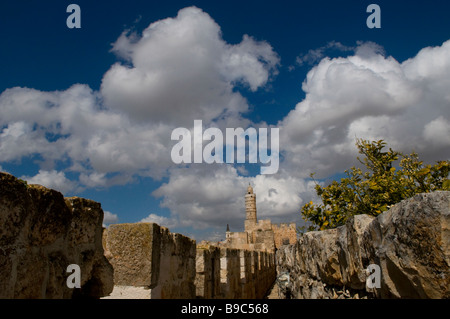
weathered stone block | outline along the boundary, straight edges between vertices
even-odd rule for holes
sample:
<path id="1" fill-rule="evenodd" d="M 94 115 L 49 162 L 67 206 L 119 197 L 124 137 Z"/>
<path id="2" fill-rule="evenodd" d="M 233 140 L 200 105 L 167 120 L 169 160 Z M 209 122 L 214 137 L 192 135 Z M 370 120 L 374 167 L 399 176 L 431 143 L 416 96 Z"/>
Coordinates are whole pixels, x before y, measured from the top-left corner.
<path id="1" fill-rule="evenodd" d="M 175 233 L 170 233 L 167 228 L 161 227 L 160 271 L 157 286 L 151 290 L 151 298 L 166 299 L 195 298 L 195 288 L 194 284 L 196 272 L 195 268 L 196 248 L 196 242 L 188 237 Z"/>
<path id="2" fill-rule="evenodd" d="M 153 223 L 134 223 L 128 224 L 112 224 L 104 231 L 106 255 L 114 269 L 114 285 L 137 286 L 141 286 L 149 288 L 153 288 L 157 285 L 159 273 L 161 246 L 160 226 Z"/>
<path id="3" fill-rule="evenodd" d="M 240 265 L 239 250 L 230 248 L 220 248 L 221 280 L 221 294 L 222 298 L 228 299 L 239 298 L 241 293 L 240 288 Z"/>
<path id="4" fill-rule="evenodd" d="M 450 298 L 450 265 L 449 260 L 450 248 L 450 192 L 435 192 L 431 193 L 419 194 L 394 206 L 388 211 L 376 218 L 375 223 L 371 224 L 369 228 L 375 228 L 368 233 L 376 233 L 380 231 L 380 237 L 372 238 L 366 235 L 365 240 L 373 242 L 375 255 L 368 262 L 378 262 L 382 270 L 381 289 L 375 291 L 376 295 L 383 298 Z"/>
<path id="5" fill-rule="evenodd" d="M 0 247 L 14 247 L 15 242 L 25 241 L 24 237 L 27 237 L 31 226 L 25 224 L 30 216 L 35 214 L 33 203 L 26 184 L 20 181 L 10 174 L 0 173 Z"/>
<path id="6" fill-rule="evenodd" d="M 67 205 L 74 200 L 64 198 L 61 193 L 38 185 L 27 185 L 10 174 L 0 173 L 0 298 L 72 298 L 78 296 L 97 298 L 109 294 L 113 288 L 113 278 L 112 267 L 104 256 L 101 240 L 103 213 L 100 204 L 87 200 L 81 200 L 84 204 L 83 208 Z M 65 271 L 70 264 L 76 264 L 80 266 L 81 274 L 81 288 L 71 289 L 66 286 L 66 279 L 69 274 Z M 73 236 L 81 232 L 84 236 Z M 94 281 L 96 288 L 92 289 Z"/>
<path id="7" fill-rule="evenodd" d="M 196 276 L 195 281 L 196 293 L 196 297 L 210 299 L 219 297 L 220 291 L 220 250 L 218 247 L 210 246 L 197 246 L 196 253 Z"/>

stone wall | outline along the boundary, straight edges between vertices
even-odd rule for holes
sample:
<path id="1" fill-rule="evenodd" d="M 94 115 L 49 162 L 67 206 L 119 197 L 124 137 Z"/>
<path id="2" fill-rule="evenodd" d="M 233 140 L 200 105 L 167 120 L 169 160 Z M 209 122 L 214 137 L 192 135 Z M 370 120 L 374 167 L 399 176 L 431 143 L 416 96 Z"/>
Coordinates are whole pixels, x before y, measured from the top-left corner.
<path id="1" fill-rule="evenodd" d="M 360 215 L 350 218 L 345 225 L 335 229 L 305 233 L 295 245 L 285 246 L 277 251 L 277 270 L 279 276 L 288 272 L 290 281 L 285 283 L 288 290 L 283 291 L 293 298 L 359 298 L 363 297 L 376 298 L 450 298 L 450 192 L 435 192 L 426 194 L 420 194 L 396 204 L 388 211 L 375 218 L 367 215 Z M 365 286 L 368 275 L 366 270 L 369 265 L 378 265 L 381 272 L 380 288 Z"/>
<path id="2" fill-rule="evenodd" d="M 210 299 L 219 298 L 221 293 L 221 285 L 220 256 L 221 256 L 219 247 L 208 245 L 198 245 L 196 251 L 196 275 L 195 280 L 196 296 L 201 298 Z"/>
<path id="3" fill-rule="evenodd" d="M 195 241 L 185 236 L 175 233 L 170 233 L 168 229 L 153 223 L 135 223 L 131 224 L 118 224 L 110 225 L 104 234 L 105 255 L 113 266 L 114 270 L 114 285 L 146 287 L 151 290 L 151 298 L 158 299 L 194 298 L 196 292 L 194 283 L 196 272 L 196 245 Z"/>
<path id="4" fill-rule="evenodd" d="M 240 258 L 238 249 L 226 248 L 220 248 L 220 297 L 228 299 L 236 298 L 240 298 L 241 293 L 240 280 Z"/>
<path id="5" fill-rule="evenodd" d="M 260 299 L 264 297 L 276 279 L 275 254 L 271 252 L 267 252 L 210 246 L 197 247 L 197 274 L 196 278 L 197 294 L 197 298 L 251 299 Z"/>
<path id="6" fill-rule="evenodd" d="M 277 249 L 284 245 L 295 244 L 297 240 L 297 235 L 296 224 L 294 223 L 286 224 L 288 223 L 282 223 L 280 224 L 272 224 L 272 229 L 274 233 L 274 238 L 275 246 Z"/>
<path id="7" fill-rule="evenodd" d="M 209 246 L 197 248 L 195 241 L 185 236 L 169 232 L 167 228 L 150 223 L 118 224 L 112 225 L 102 231 L 103 211 L 99 203 L 81 198 L 64 198 L 61 193 L 38 185 L 29 185 L 8 174 L 0 173 L 0 298 L 50 298 L 101 297 L 108 296 L 115 286 L 147 287 L 151 298 L 263 298 L 275 279 L 275 253 Z M 73 264 L 80 266 L 80 278 L 81 288 L 68 288 L 66 279 L 73 273 L 66 270 Z M 263 244 L 262 236 L 256 236 L 254 245 Z M 263 221 L 257 224 L 263 228 L 271 224 Z"/>
<path id="8" fill-rule="evenodd" d="M 266 252 L 227 248 L 206 244 L 196 245 L 195 241 L 177 233 L 170 233 L 168 229 L 152 223 L 137 223 L 133 224 L 120 224 L 110 225 L 104 233 L 105 254 L 114 268 L 114 284 L 120 286 L 147 287 L 150 291 L 150 299 L 199 298 L 211 299 L 263 298 L 274 282 L 276 277 L 275 256 L 274 252 Z"/>
<path id="9" fill-rule="evenodd" d="M 258 220 L 258 223 L 254 227 L 254 228 L 250 230 L 249 236 L 251 237 L 251 242 L 252 244 L 251 248 L 257 250 L 262 250 L 275 251 L 275 245 L 274 234 L 271 222 L 268 218 L 267 220 Z"/>
<path id="10" fill-rule="evenodd" d="M 50 298 L 101 297 L 109 294 L 113 288 L 113 269 L 104 256 L 102 245 L 102 230 L 103 212 L 99 203 L 81 198 L 64 198 L 61 193 L 38 185 L 29 185 L 9 174 L 0 173 L 0 298 Z M 71 272 L 67 273 L 67 267 L 72 264 L 77 264 L 80 268 L 80 279 L 81 288 L 68 288 L 66 281 Z"/>
<path id="11" fill-rule="evenodd" d="M 234 247 L 239 247 L 245 249 L 249 249 L 249 244 L 248 233 L 246 232 L 227 232 L 227 243 Z"/>

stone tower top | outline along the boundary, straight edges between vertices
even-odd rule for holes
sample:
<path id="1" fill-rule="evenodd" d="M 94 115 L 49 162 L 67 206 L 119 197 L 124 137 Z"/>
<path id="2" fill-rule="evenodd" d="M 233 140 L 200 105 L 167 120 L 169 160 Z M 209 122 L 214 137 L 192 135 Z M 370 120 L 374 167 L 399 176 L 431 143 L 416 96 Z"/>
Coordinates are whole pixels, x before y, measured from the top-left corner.
<path id="1" fill-rule="evenodd" d="M 249 184 L 246 195 L 245 196 L 245 204 L 246 214 L 245 227 L 246 231 L 251 229 L 255 226 L 257 222 L 256 201 L 256 194 L 254 194 L 252 186 Z"/>

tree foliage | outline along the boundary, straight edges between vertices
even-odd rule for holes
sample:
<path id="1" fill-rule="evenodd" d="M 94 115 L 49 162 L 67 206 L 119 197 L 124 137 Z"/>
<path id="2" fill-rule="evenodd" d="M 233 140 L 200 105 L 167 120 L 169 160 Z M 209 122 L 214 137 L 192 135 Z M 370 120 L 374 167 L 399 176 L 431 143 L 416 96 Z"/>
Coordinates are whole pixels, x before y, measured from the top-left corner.
<path id="1" fill-rule="evenodd" d="M 311 224 L 307 230 L 320 230 L 334 228 L 344 224 L 348 217 L 359 214 L 367 214 L 376 216 L 387 210 L 390 206 L 413 196 L 414 194 L 439 190 L 450 190 L 450 183 L 448 178 L 450 169 L 449 161 L 440 161 L 433 165 L 424 165 L 415 152 L 408 155 L 393 150 L 383 151 L 386 143 L 382 140 L 372 142 L 358 139 L 356 145 L 363 158 L 358 157 L 359 162 L 363 164 L 364 170 L 354 167 L 345 171 L 346 177 L 339 181 L 333 181 L 330 185 L 323 187 L 316 182 L 315 191 L 322 200 L 322 204 L 306 203 L 301 210 L 302 218 Z M 398 162 L 398 169 L 393 165 Z"/>

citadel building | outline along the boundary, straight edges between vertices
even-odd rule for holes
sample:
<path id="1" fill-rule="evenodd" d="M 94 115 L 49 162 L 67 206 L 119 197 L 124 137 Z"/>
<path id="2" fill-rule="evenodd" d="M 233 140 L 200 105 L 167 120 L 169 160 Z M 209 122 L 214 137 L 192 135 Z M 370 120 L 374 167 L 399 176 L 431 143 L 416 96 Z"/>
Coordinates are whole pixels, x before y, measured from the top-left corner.
<path id="1" fill-rule="evenodd" d="M 221 246 L 232 248 L 265 251 L 273 251 L 283 245 L 293 244 L 297 241 L 296 227 L 295 223 L 286 224 L 286 223 L 278 224 L 272 224 L 270 219 L 262 220 L 257 220 L 256 196 L 251 185 L 249 185 L 245 197 L 246 220 L 244 224 L 245 228 L 244 232 L 231 232 L 227 224 L 226 238 L 225 242 L 221 243 Z"/>

